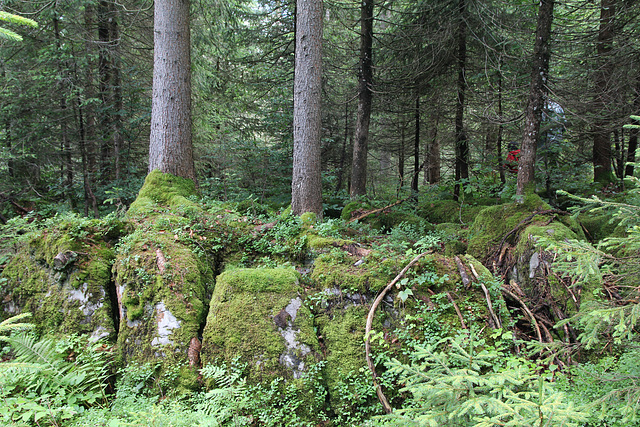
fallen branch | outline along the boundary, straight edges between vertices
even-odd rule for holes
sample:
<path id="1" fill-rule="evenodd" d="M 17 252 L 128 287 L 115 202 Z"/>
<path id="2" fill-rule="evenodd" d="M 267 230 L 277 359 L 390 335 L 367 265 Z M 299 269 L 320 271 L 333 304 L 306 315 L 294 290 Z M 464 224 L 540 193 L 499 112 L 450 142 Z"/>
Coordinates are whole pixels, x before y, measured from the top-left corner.
<path id="1" fill-rule="evenodd" d="M 460 310 L 458 306 L 453 298 L 450 293 L 451 292 L 446 292 L 446 295 L 448 299 L 453 306 L 461 322 L 461 325 L 463 329 L 468 329 L 464 321 L 464 319 Z"/>
<path id="2" fill-rule="evenodd" d="M 463 282 L 465 289 L 469 289 L 469 288 L 471 281 L 469 278 L 464 265 L 458 256 L 454 256 L 454 259 L 456 263 Z"/>
<path id="3" fill-rule="evenodd" d="M 371 215 L 378 213 L 395 206 L 400 204 L 410 199 L 410 197 L 409 197 L 402 199 L 395 202 L 391 204 L 381 208 L 373 210 L 353 218 L 347 222 L 349 223 L 361 220 Z"/>
<path id="4" fill-rule="evenodd" d="M 371 349 L 370 337 L 374 315 L 376 309 L 387 293 L 421 257 L 431 252 L 431 250 L 418 255 L 408 264 L 402 270 L 380 293 L 374 301 L 370 309 L 367 317 L 365 333 L 365 353 L 367 364 L 371 371 L 377 395 L 384 409 L 387 414 L 391 413 L 393 410 L 382 391 L 381 387 L 377 380 L 377 375 L 375 370 L 375 366 L 370 356 L 370 347 Z"/>
<path id="5" fill-rule="evenodd" d="M 534 327 L 536 331 L 538 338 L 539 342 L 542 343 L 544 342 L 542 336 L 542 334 L 539 325 L 532 312 L 528 308 L 524 302 L 514 293 L 509 290 L 506 286 L 502 286 L 502 292 L 506 293 L 510 297 L 518 302 L 523 308 L 523 309 L 530 319 L 531 323 Z"/>
<path id="6" fill-rule="evenodd" d="M 472 263 L 469 263 L 470 268 L 474 276 L 479 282 L 482 289 L 485 295 L 485 297 L 490 314 L 494 322 L 496 328 L 502 328 L 502 324 L 500 319 L 494 312 L 490 295 L 485 285 L 480 281 L 479 276 L 474 267 Z"/>

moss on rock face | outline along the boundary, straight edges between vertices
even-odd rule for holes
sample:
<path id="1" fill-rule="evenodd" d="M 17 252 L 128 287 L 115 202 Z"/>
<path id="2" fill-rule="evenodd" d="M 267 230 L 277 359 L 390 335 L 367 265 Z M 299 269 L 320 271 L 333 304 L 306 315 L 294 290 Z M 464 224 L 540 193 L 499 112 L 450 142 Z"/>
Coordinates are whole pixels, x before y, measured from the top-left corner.
<path id="1" fill-rule="evenodd" d="M 452 200 L 436 200 L 422 203 L 416 209 L 417 215 L 434 224 L 449 223 L 454 222 L 468 224 L 473 222 L 478 213 L 487 206 L 480 204 L 472 205 L 468 203 L 462 203 Z"/>
<path id="2" fill-rule="evenodd" d="M 203 339 L 202 358 L 204 364 L 214 364 L 223 362 L 231 362 L 238 356 L 241 362 L 247 364 L 248 378 L 252 381 L 269 381 L 277 377 L 294 378 L 299 377 L 309 364 L 309 359 L 319 347 L 314 333 L 310 313 L 302 304 L 301 289 L 299 284 L 300 274 L 290 268 L 265 268 L 263 269 L 239 269 L 226 272 L 218 276 L 211 302 Z"/>
<path id="3" fill-rule="evenodd" d="M 529 216 L 537 210 L 547 210 L 551 209 L 549 205 L 542 201 L 539 196 L 532 193 L 528 193 L 522 203 L 510 203 L 488 207 L 480 211 L 476 217 L 473 224 L 470 229 L 470 236 L 468 248 L 468 253 L 479 259 L 485 259 L 504 236 L 516 227 L 521 221 Z"/>
<path id="4" fill-rule="evenodd" d="M 66 334 L 92 334 L 95 338 L 110 337 L 115 339 L 115 329 L 110 291 L 111 287 L 111 267 L 115 253 L 106 242 L 100 241 L 101 229 L 88 226 L 79 226 L 74 230 L 91 237 L 88 241 L 72 236 L 67 223 L 62 223 L 59 228 L 52 228 L 35 233 L 16 254 L 4 269 L 1 277 L 7 280 L 0 291 L 3 302 L 3 310 L 8 316 L 23 312 L 32 312 L 33 322 L 41 333 Z"/>
<path id="5" fill-rule="evenodd" d="M 380 254 L 373 252 L 363 258 L 359 259 L 338 248 L 334 248 L 330 252 L 319 255 L 315 260 L 311 278 L 314 283 L 321 289 L 335 288 L 360 292 L 379 292 L 392 278 L 397 269 L 397 260 L 383 259 Z"/>

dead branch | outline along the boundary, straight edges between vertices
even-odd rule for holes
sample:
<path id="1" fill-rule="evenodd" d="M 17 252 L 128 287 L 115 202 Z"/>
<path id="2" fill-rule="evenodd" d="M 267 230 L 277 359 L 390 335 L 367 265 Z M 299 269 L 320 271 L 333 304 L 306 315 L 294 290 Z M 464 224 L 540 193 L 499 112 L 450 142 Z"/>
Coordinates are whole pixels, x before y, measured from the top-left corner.
<path id="1" fill-rule="evenodd" d="M 468 329 L 465 323 L 461 312 L 458 306 L 450 293 L 451 292 L 446 292 L 446 295 L 448 299 L 453 306 L 458 316 L 461 323 L 462 328 L 464 329 Z"/>
<path id="2" fill-rule="evenodd" d="M 356 217 L 355 217 L 348 221 L 348 223 L 349 223 L 361 220 L 371 215 L 376 214 L 390 208 L 398 205 L 410 199 L 410 197 L 409 197 L 402 199 L 395 202 L 382 208 L 376 209 L 365 213 Z"/>
<path id="3" fill-rule="evenodd" d="M 462 279 L 463 284 L 465 288 L 466 289 L 470 289 L 469 288 L 471 281 L 468 276 L 464 265 L 458 256 L 453 256 L 455 261 Z"/>
<path id="4" fill-rule="evenodd" d="M 530 319 L 532 325 L 535 329 L 540 343 L 544 343 L 541 331 L 538 322 L 533 314 L 528 308 L 524 302 L 514 293 L 509 290 L 506 286 L 502 286 L 502 292 L 503 292 L 516 301 L 523 307 L 523 309 Z"/>
<path id="5" fill-rule="evenodd" d="M 381 385 L 377 382 L 377 375 L 375 370 L 375 366 L 370 356 L 370 347 L 371 349 L 370 337 L 374 315 L 376 309 L 387 293 L 419 259 L 431 252 L 431 250 L 418 255 L 408 264 L 402 270 L 380 293 L 374 301 L 369 311 L 367 318 L 365 332 L 365 355 L 368 366 L 372 372 L 373 382 L 376 388 L 376 392 L 381 403 L 384 409 L 387 414 L 391 413 L 393 410 L 382 391 Z"/>
<path id="6" fill-rule="evenodd" d="M 472 263 L 469 263 L 470 268 L 474 276 L 479 282 L 482 289 L 485 295 L 485 298 L 487 303 L 488 309 L 493 320 L 496 328 L 502 328 L 502 324 L 500 319 L 494 312 L 490 295 L 485 285 L 480 281 L 479 276 L 474 267 Z"/>

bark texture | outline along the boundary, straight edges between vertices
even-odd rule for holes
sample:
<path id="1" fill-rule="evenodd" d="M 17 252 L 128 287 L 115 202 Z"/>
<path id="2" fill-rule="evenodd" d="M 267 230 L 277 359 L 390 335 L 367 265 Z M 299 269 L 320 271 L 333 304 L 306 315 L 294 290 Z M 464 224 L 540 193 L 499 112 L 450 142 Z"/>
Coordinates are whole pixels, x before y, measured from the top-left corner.
<path id="1" fill-rule="evenodd" d="M 192 142 L 190 61 L 189 0 L 156 0 L 154 11 L 154 61 L 152 109 L 149 161 L 149 171 L 157 170 L 178 176 L 195 180 Z"/>
<path id="2" fill-rule="evenodd" d="M 373 34 L 373 20 L 374 0 L 363 0 L 361 4 L 361 37 L 359 79 L 359 97 L 352 165 L 350 196 L 353 197 L 366 194 L 366 182 L 369 132 L 372 100 L 373 68 L 372 54 Z"/>
<path id="3" fill-rule="evenodd" d="M 318 217 L 322 215 L 321 167 L 320 158 L 321 127 L 322 41 L 322 0 L 297 0 L 294 94 L 294 108 L 293 131 L 294 148 L 293 155 L 292 204 L 292 212 L 297 215 L 307 212 L 314 212 Z"/>
<path id="4" fill-rule="evenodd" d="M 455 176 L 456 184 L 454 190 L 454 200 L 458 200 L 463 185 L 460 181 L 468 179 L 469 175 L 469 147 L 466 135 L 464 131 L 464 116 L 465 102 L 466 80 L 466 37 L 467 30 L 466 13 L 466 0 L 459 0 L 458 6 L 459 18 L 459 22 L 457 38 L 458 46 L 458 71 L 457 94 L 455 125 L 455 137 L 456 141 L 455 152 L 456 156 L 455 161 Z"/>
<path id="5" fill-rule="evenodd" d="M 525 122 L 524 133 L 521 146 L 521 156 L 518 164 L 517 195 L 523 195 L 527 187 L 535 182 L 535 164 L 537 144 L 539 136 L 543 110 L 547 89 L 546 85 L 549 71 L 549 63 L 550 55 L 549 42 L 553 17 L 554 0 L 541 0 L 539 9 L 534 47 L 532 72 L 527 106 L 525 112 Z"/>
<path id="6" fill-rule="evenodd" d="M 616 0 L 602 0 L 600 11 L 600 24 L 596 48 L 599 65 L 595 75 L 595 82 L 596 96 L 594 104 L 596 116 L 594 123 L 593 136 L 593 153 L 594 181 L 608 181 L 612 179 L 611 170 L 612 153 L 611 148 L 611 139 L 612 127 L 607 112 L 612 101 L 611 90 L 613 70 L 613 65 L 610 59 L 614 34 L 614 19 L 616 12 Z"/>

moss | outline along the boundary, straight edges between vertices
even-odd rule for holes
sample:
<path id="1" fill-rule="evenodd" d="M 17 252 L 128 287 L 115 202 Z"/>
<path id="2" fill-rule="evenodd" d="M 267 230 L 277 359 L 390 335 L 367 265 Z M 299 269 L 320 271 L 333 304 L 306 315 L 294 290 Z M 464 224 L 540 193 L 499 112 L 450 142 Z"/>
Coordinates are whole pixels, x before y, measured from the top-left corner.
<path id="1" fill-rule="evenodd" d="M 324 314 L 316 318 L 316 322 L 319 332 L 323 338 L 323 342 L 326 349 L 326 376 L 330 395 L 336 396 L 338 394 L 336 389 L 341 376 L 350 372 L 357 372 L 366 365 L 364 349 L 364 332 L 369 308 L 361 306 L 351 306 L 343 310 L 335 310 L 331 316 Z"/>
<path id="2" fill-rule="evenodd" d="M 621 219 L 605 214 L 596 214 L 589 212 L 578 214 L 577 220 L 586 230 L 591 241 L 597 242 L 605 238 L 613 235 Z"/>
<path id="3" fill-rule="evenodd" d="M 539 196 L 529 193 L 523 198 L 522 203 L 511 203 L 493 206 L 485 208 L 477 215 L 470 229 L 470 238 L 468 248 L 468 253 L 479 259 L 484 259 L 491 251 L 494 245 L 498 244 L 503 237 L 520 223 L 524 219 L 538 209 L 543 210 L 550 209 L 550 206 L 542 201 Z"/>
<path id="4" fill-rule="evenodd" d="M 241 363 L 247 363 L 248 377 L 252 382 L 261 381 L 269 381 L 280 376 L 290 378 L 293 374 L 291 370 L 282 364 L 281 359 L 287 350 L 286 342 L 281 332 L 288 327 L 298 331 L 295 339 L 298 344 L 317 349 L 317 341 L 314 334 L 309 312 L 299 307 L 294 322 L 286 308 L 296 300 L 301 290 L 299 283 L 300 276 L 294 269 L 276 268 L 274 269 L 241 269 L 228 271 L 218 276 L 204 332 L 202 356 L 203 364 L 230 362 L 239 357 Z M 297 355 L 303 360 L 305 355 L 301 353 Z"/>
<path id="5" fill-rule="evenodd" d="M 316 214 L 312 212 L 304 212 L 300 217 L 302 224 L 303 227 L 308 227 L 306 228 L 313 226 L 317 221 Z"/>
<path id="6" fill-rule="evenodd" d="M 451 200 L 437 200 L 419 204 L 416 210 L 417 215 L 434 224 L 449 223 L 453 221 L 460 222 L 467 224 L 473 222 L 476 216 L 485 206 L 480 204 L 474 205 L 467 203 L 462 203 Z"/>
<path id="7" fill-rule="evenodd" d="M 363 209 L 367 210 L 371 209 L 371 205 L 368 203 L 360 201 L 350 201 L 343 209 L 340 218 L 346 221 L 348 221 L 352 219 L 353 214 L 356 210 Z"/>
<path id="8" fill-rule="evenodd" d="M 363 292 L 376 292 L 380 290 L 397 274 L 398 260 L 382 259 L 380 254 L 372 253 L 364 259 L 363 263 L 356 265 L 358 258 L 350 256 L 347 252 L 337 248 L 327 253 L 319 255 L 315 260 L 311 277 L 312 281 L 321 289 L 335 288 Z"/>
<path id="9" fill-rule="evenodd" d="M 465 253 L 467 249 L 469 230 L 456 223 L 440 223 L 435 226 L 435 230 L 439 232 L 442 236 L 442 240 L 444 244 L 444 255 L 451 256 Z"/>
<path id="10" fill-rule="evenodd" d="M 111 303 L 109 296 L 113 252 L 106 243 L 99 241 L 95 235 L 90 242 L 83 243 L 81 239 L 70 236 L 69 232 L 79 232 L 78 228 L 70 227 L 70 223 L 64 223 L 63 229 L 51 228 L 33 235 L 5 268 L 1 276 L 7 281 L 0 292 L 5 303 L 5 309 L 9 315 L 19 312 L 31 312 L 40 333 L 55 334 L 89 334 L 97 331 L 115 336 Z M 55 256 L 62 254 L 70 254 L 64 266 L 54 263 Z M 78 235 L 85 235 L 88 231 L 83 229 Z"/>
<path id="11" fill-rule="evenodd" d="M 148 215 L 160 206 L 175 209 L 180 209 L 188 214 L 194 210 L 200 210 L 200 206 L 186 198 L 197 195 L 194 181 L 158 171 L 154 170 L 147 175 L 145 182 L 136 199 L 129 208 L 127 215 L 131 217 L 139 214 Z"/>

